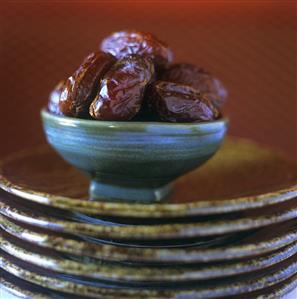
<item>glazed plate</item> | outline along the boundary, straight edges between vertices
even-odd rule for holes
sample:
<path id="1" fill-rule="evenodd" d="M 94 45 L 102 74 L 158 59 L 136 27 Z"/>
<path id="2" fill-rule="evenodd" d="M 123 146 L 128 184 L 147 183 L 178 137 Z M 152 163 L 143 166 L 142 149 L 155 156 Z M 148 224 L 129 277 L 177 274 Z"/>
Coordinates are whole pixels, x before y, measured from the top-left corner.
<path id="1" fill-rule="evenodd" d="M 144 225 L 136 225 L 124 224 L 113 222 L 99 224 L 99 219 L 97 224 L 76 222 L 50 216 L 48 211 L 44 209 L 37 210 L 34 205 L 29 206 L 24 204 L 14 196 L 0 194 L 0 200 L 1 214 L 12 219 L 28 224 L 53 230 L 60 231 L 77 235 L 86 235 L 100 238 L 119 239 L 117 238 L 134 239 L 155 239 L 192 238 L 219 235 L 258 228 L 269 225 L 286 221 L 297 217 L 297 200 L 292 200 L 276 205 L 254 210 L 247 212 L 223 214 L 216 217 L 206 217 L 195 219 L 196 222 L 188 223 L 179 223 Z"/>
<path id="2" fill-rule="evenodd" d="M 20 298 L 25 299 L 63 299 L 85 299 L 80 296 L 70 295 L 63 293 L 56 292 L 46 288 L 43 288 L 37 285 L 30 283 L 11 274 L 3 270 L 2 269 L 1 282 L 1 288 L 3 288 L 3 293 L 7 292 L 6 293 L 12 297 L 10 299 Z"/>
<path id="3" fill-rule="evenodd" d="M 191 281 L 204 280 L 241 274 L 259 270 L 269 267 L 285 260 L 291 257 L 297 253 L 297 242 L 293 242 L 292 244 L 271 253 L 253 258 L 232 261 L 201 264 L 182 265 L 176 266 L 144 266 L 129 264 L 105 262 L 101 260 L 73 255 L 68 255 L 60 253 L 56 251 L 45 249 L 17 239 L 3 232 L 0 237 L 1 249 L 7 253 L 21 260 L 29 262 L 31 264 L 48 270 L 71 275 L 75 275 L 87 278 L 94 279 L 108 280 L 120 282 L 177 282 L 175 283 Z"/>
<path id="4" fill-rule="evenodd" d="M 28 282 L 24 280 L 12 275 L 5 271 L 3 271 L 3 275 L 1 278 L 1 283 L 4 290 L 11 294 L 16 298 L 23 298 L 46 299 L 62 299 L 60 298 L 82 299 L 82 297 L 59 292 L 50 290 Z M 233 299 L 251 299 L 249 298 L 257 299 L 270 299 L 281 298 L 290 292 L 297 287 L 297 275 L 293 275 L 293 276 L 276 285 L 257 291 L 246 294 L 241 294 L 238 296 L 232 296 Z M 110 297 L 107 299 L 119 299 Z"/>
<path id="5" fill-rule="evenodd" d="M 205 165 L 177 180 L 174 185 L 174 190 L 169 198 L 161 203 L 153 204 L 128 203 L 95 201 L 90 201 L 88 194 L 89 180 L 75 169 L 63 161 L 48 145 L 14 154 L 2 162 L 0 173 L 0 184 L 3 189 L 20 197 L 46 205 L 83 213 L 113 216 L 148 217 L 183 217 L 193 215 L 201 215 L 222 213 L 243 210 L 250 208 L 262 207 L 289 200 L 297 196 L 297 169 L 295 164 L 289 162 L 281 156 L 273 152 L 248 141 L 240 139 L 229 139 L 224 144 L 219 152 Z"/>
<path id="6" fill-rule="evenodd" d="M 103 260 L 134 263 L 160 263 L 164 264 L 197 263 L 230 260 L 260 255 L 273 251 L 291 244 L 297 240 L 297 221 L 296 219 L 280 224 L 273 225 L 260 229 L 229 236 L 220 242 L 203 242 L 196 244 L 187 245 L 188 239 L 181 239 L 184 248 L 170 248 L 160 245 L 153 248 L 148 246 L 109 244 L 92 239 L 87 239 L 75 236 L 67 235 L 14 222 L 1 215 L 0 225 L 3 230 L 13 236 L 23 241 L 62 253 L 95 258 Z"/>
<path id="7" fill-rule="evenodd" d="M 253 229 L 296 218 L 297 214 L 297 201 L 293 200 L 285 202 L 279 205 L 274 205 L 267 208 L 258 210 L 254 210 L 249 213 L 243 212 L 238 215 L 234 214 L 224 215 L 215 219 L 206 219 L 193 223 L 146 225 L 128 225 L 112 223 L 112 225 L 104 224 L 95 224 L 83 223 L 56 218 L 47 215 L 47 211 L 33 211 L 34 207 L 23 206 L 13 198 L 7 198 L 4 203 L 2 195 L 2 202 L 0 202 L 1 214 L 12 219 L 28 224 L 53 230 L 69 233 L 76 235 L 86 235 L 101 238 L 118 239 L 116 238 L 135 239 L 153 239 L 199 237 L 218 235 Z M 238 219 L 235 216 L 242 217 Z"/>
<path id="8" fill-rule="evenodd" d="M 297 272 L 297 264 L 296 255 L 285 261 L 267 269 L 254 272 L 249 274 L 245 274 L 219 280 L 211 280 L 200 282 L 187 282 L 180 286 L 175 284 L 159 285 L 157 284 L 149 286 L 141 284 L 131 283 L 123 284 L 100 281 L 82 280 L 81 278 L 63 275 L 56 272 L 47 270 L 45 272 L 41 267 L 32 266 L 9 255 L 1 252 L 1 267 L 6 271 L 18 277 L 40 286 L 49 288 L 53 290 L 62 291 L 71 294 L 81 295 L 92 298 L 106 298 L 110 297 L 119 298 L 170 298 L 216 298 L 226 296 L 234 296 L 260 290 L 264 287 L 272 286 L 282 282 L 294 276 Z"/>

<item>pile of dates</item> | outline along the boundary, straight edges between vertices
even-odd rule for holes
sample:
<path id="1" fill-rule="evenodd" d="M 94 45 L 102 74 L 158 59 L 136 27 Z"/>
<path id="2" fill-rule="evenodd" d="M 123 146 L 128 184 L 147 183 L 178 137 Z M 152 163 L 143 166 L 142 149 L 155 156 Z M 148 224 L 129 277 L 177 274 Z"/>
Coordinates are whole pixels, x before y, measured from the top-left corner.
<path id="1" fill-rule="evenodd" d="M 226 90 L 220 81 L 202 68 L 186 63 L 180 63 L 172 64 L 173 54 L 170 48 L 151 34 L 132 30 L 133 31 L 123 31 L 114 33 L 103 40 L 100 46 L 101 50 L 88 55 L 76 71 L 66 80 L 59 83 L 50 96 L 48 107 L 49 111 L 55 114 L 73 117 L 109 121 L 156 121 L 179 122 L 196 122 L 211 121 L 217 119 L 221 114 L 219 110 L 225 101 L 227 94 Z"/>

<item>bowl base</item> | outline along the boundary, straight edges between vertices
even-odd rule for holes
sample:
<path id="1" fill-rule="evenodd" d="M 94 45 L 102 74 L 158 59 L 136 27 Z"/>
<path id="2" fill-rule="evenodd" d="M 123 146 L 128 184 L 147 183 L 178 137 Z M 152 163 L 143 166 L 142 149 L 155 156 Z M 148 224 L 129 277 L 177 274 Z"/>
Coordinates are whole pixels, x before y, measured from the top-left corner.
<path id="1" fill-rule="evenodd" d="M 145 203 L 158 202 L 164 200 L 171 193 L 172 189 L 172 184 L 167 184 L 167 185 L 155 188 L 148 187 L 130 186 L 109 184 L 101 181 L 96 180 L 92 180 L 91 182 L 89 191 L 90 195 L 90 199 L 96 201 L 115 201 L 138 202 Z"/>

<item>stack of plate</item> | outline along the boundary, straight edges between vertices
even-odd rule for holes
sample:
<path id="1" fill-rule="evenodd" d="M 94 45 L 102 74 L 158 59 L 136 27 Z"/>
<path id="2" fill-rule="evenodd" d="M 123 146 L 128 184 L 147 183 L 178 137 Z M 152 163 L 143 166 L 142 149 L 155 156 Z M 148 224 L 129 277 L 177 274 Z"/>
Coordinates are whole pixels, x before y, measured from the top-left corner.
<path id="1" fill-rule="evenodd" d="M 17 296 L 33 298 L 163 298 L 216 298 L 220 297 L 237 298 L 275 298 L 281 296 L 297 286 L 297 197 L 297 167 L 278 155 L 247 141 L 229 138 L 215 157 L 204 166 L 176 181 L 173 195 L 166 201 L 156 204 L 140 204 L 92 201 L 88 200 L 88 182 L 79 172 L 61 160 L 57 154 L 47 146 L 15 154 L 3 161 L 1 168 L 1 251 L 2 283 L 5 289 Z"/>

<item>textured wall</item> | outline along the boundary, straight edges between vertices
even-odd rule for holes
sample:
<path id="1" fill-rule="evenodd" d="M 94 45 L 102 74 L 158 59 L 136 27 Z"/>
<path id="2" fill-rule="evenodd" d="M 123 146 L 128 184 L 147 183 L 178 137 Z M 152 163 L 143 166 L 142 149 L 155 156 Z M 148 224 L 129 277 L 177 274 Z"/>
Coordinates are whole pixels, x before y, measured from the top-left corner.
<path id="1" fill-rule="evenodd" d="M 89 52 L 98 47 L 99 40 L 112 31 L 127 28 L 151 31 L 170 44 L 175 52 L 176 61 L 189 61 L 205 67 L 221 78 L 229 90 L 230 96 L 225 112 L 231 119 L 230 133 L 234 135 L 248 137 L 281 150 L 294 159 L 296 154 L 296 1 L 239 1 L 229 2 L 221 1 L 195 2 L 183 1 L 131 1 L 108 2 L 68 1 L 2 1 L 0 5 L 0 54 L 1 114 L 0 121 L 1 135 L 0 156 L 12 150 L 40 143 L 43 139 L 38 110 L 46 103 L 48 94 L 57 81 L 69 75 Z"/>

